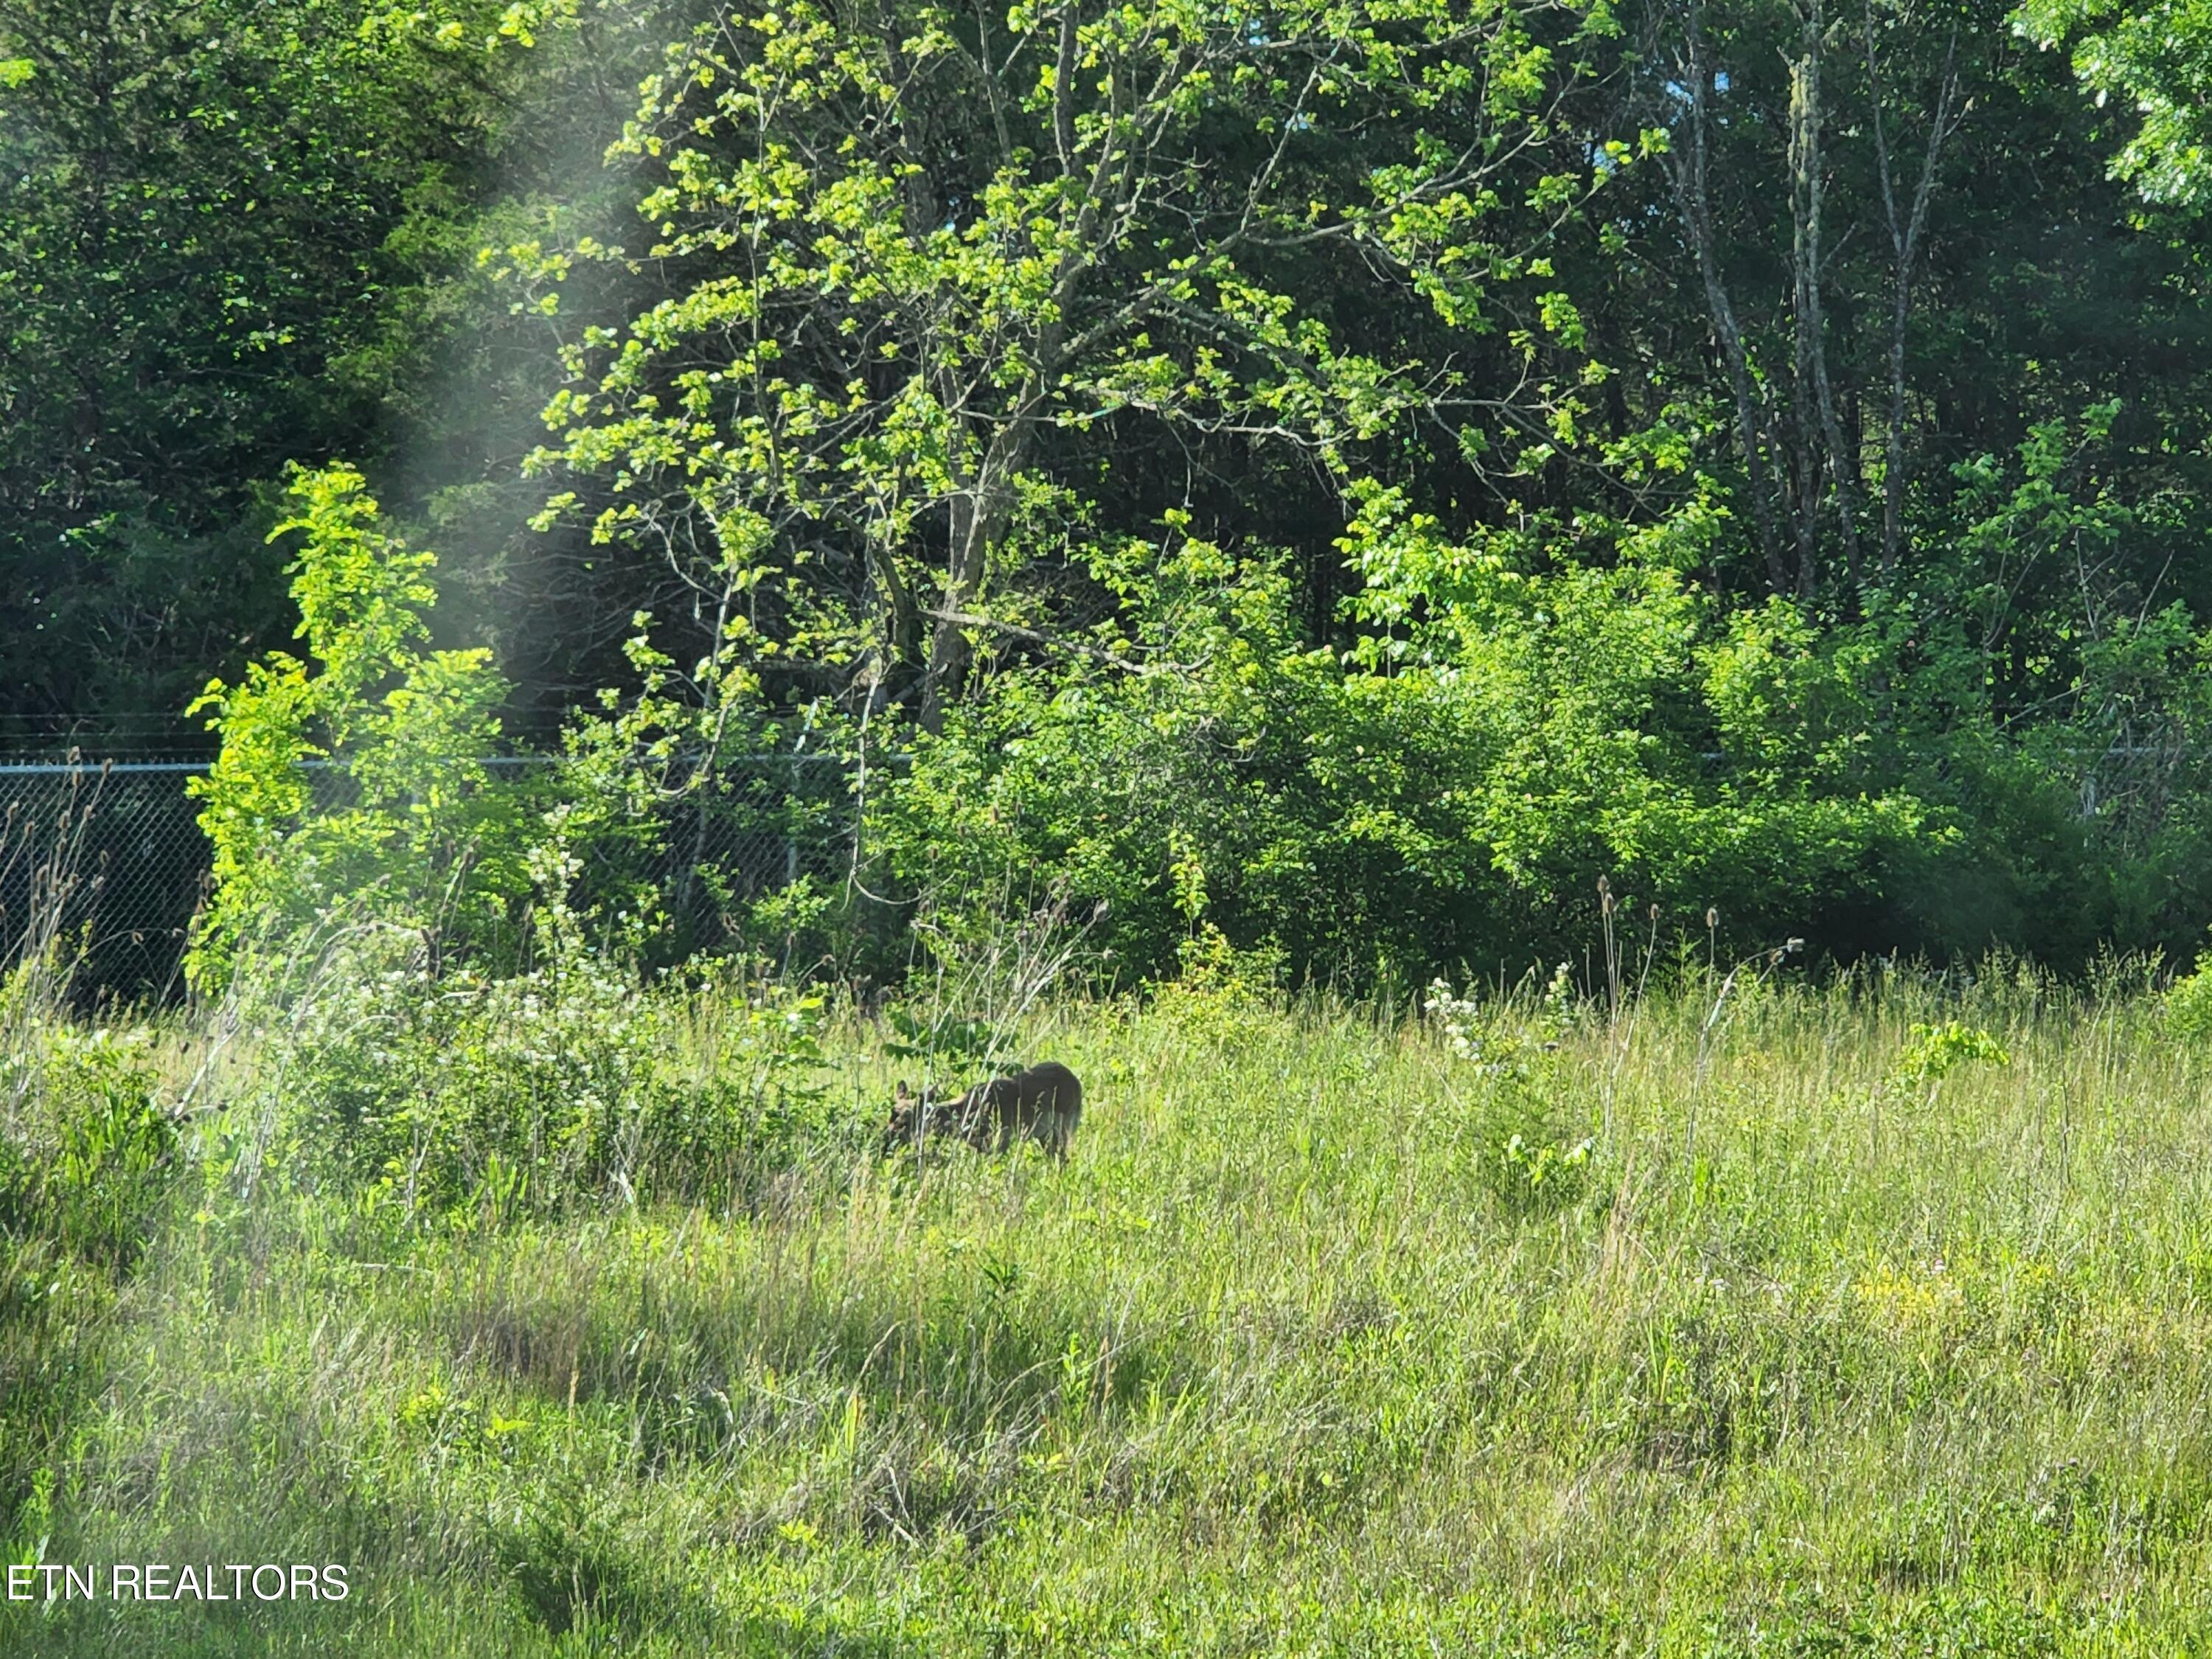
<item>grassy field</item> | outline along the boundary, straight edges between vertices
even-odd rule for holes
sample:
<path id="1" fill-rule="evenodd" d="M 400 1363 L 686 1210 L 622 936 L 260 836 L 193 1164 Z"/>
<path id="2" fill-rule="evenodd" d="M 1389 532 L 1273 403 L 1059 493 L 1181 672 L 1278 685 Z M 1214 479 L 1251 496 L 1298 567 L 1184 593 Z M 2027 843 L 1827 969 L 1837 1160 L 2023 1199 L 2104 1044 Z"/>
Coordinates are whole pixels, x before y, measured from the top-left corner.
<path id="1" fill-rule="evenodd" d="M 1089 1089 L 1073 1160 L 818 1157 L 729 1209 L 623 1210 L 375 1235 L 345 1194 L 271 1186 L 252 1202 L 179 1201 L 137 1271 L 74 1338 L 90 1375 L 16 1550 L 64 1562 L 337 1562 L 349 1569 L 344 1602 L 0 1605 L 0 1649 L 20 1654 L 2069 1654 L 2178 1653 L 2212 1647 L 2212 1197 L 2203 1059 L 2164 1036 L 2154 1002 L 1989 972 L 1975 985 L 1739 986 L 1714 1021 L 1710 982 L 1624 1013 L 1486 1004 L 1454 1047 L 1437 1024 L 1209 994 L 1058 1009 L 1028 1034 L 1028 1054 L 1066 1060 Z M 880 1113 L 896 1069 L 858 1024 L 831 1042 L 835 1098 L 855 1120 Z"/>

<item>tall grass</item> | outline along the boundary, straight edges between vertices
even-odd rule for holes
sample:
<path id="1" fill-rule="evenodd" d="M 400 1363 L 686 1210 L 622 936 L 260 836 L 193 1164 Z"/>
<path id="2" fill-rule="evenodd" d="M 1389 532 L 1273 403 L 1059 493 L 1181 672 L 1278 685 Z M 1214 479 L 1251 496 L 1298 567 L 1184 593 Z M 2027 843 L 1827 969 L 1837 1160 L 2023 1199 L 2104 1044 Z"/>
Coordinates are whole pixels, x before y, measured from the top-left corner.
<path id="1" fill-rule="evenodd" d="M 1033 1014 L 1025 1053 L 1071 1063 L 1086 1080 L 1085 1123 L 1064 1172 L 1034 1154 L 880 1164 L 836 1147 L 735 1202 L 378 1234 L 344 1194 L 282 1187 L 180 1212 L 125 1297 L 109 1382 L 57 1465 L 48 1559 L 343 1562 L 354 1591 L 343 1604 L 0 1607 L 0 1645 L 45 1653 L 1241 1654 L 2172 1653 L 2212 1643 L 2212 1197 L 2203 1056 L 2166 1042 L 2154 1003 L 2120 981 L 2075 990 L 1999 963 L 1972 981 L 1880 975 L 1815 988 L 1744 975 L 1715 1016 L 1717 975 L 1609 1011 L 1488 1004 L 1459 1053 L 1429 1024 L 1313 1000 L 1287 1011 L 1219 988 L 1135 1005 L 1066 1003 Z M 860 1025 L 833 1046 L 839 1109 L 872 1121 L 897 1069 Z M 1929 1061 L 1945 1022 L 1987 1030 L 2008 1056 Z M 1528 1189 L 1525 1153 L 1587 1139 L 1588 1154 Z M 696 1002 L 670 1027 L 711 1054 L 716 1011 Z"/>

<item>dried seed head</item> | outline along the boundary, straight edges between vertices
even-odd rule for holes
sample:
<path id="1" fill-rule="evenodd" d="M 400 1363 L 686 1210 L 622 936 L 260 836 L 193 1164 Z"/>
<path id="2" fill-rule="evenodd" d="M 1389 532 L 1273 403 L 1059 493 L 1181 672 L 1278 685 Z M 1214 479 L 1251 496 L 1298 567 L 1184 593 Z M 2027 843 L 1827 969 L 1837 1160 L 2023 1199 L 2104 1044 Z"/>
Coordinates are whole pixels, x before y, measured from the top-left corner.
<path id="1" fill-rule="evenodd" d="M 1718 920 L 1717 908 L 1709 907 L 1705 914 L 1705 923 L 1710 931 L 1717 930 Z"/>
<path id="2" fill-rule="evenodd" d="M 1656 924 L 1660 916 L 1660 904 L 1655 901 L 1650 903 L 1648 909 L 1648 920 Z"/>

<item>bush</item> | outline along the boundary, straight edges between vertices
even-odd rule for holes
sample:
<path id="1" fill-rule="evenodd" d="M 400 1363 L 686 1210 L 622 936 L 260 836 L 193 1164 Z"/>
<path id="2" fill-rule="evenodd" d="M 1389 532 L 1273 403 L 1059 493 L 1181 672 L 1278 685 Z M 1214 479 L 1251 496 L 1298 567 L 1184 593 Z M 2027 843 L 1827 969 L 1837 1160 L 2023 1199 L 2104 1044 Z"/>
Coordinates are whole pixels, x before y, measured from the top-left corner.
<path id="1" fill-rule="evenodd" d="M 588 947 L 547 866 L 532 967 L 497 979 L 430 967 L 413 937 L 385 928 L 358 935 L 335 956 L 300 1010 L 269 1070 L 281 1098 L 268 1108 L 276 1127 L 265 1147 L 248 1139 L 246 1183 L 260 1164 L 281 1165 L 303 1183 L 364 1195 L 369 1211 L 392 1210 L 406 1224 L 436 1215 L 490 1221 L 595 1201 L 737 1195 L 833 1139 L 837 1129 L 819 1073 L 820 997 L 766 983 L 750 983 L 730 967 L 672 976 L 651 989 L 615 954 Z M 712 1048 L 702 1074 L 694 1070 L 701 1004 L 711 1008 Z"/>
<path id="2" fill-rule="evenodd" d="M 2212 644 L 2180 604 L 2036 638 L 2008 660 L 1977 618 L 2003 585 L 2004 550 L 2124 538 L 2143 520 L 2068 470 L 2074 443 L 2064 425 L 2036 427 L 2015 463 L 1981 463 L 1954 537 L 1961 556 L 1896 591 L 1870 587 L 1848 616 L 1787 597 L 1746 605 L 1700 585 L 1726 542 L 1725 514 L 1705 492 L 1656 524 L 1546 520 L 1453 538 L 1393 486 L 1354 483 L 1355 514 L 1340 545 L 1358 585 L 1330 629 L 1297 615 L 1284 558 L 1180 539 L 1146 562 L 1123 547 L 1091 553 L 1121 612 L 1079 650 L 1003 665 L 981 696 L 913 741 L 909 769 L 892 775 L 871 832 L 893 881 L 943 913 L 1035 902 L 997 872 L 1041 871 L 1051 897 L 1111 907 L 1100 941 L 1132 979 L 1171 976 L 1185 933 L 1173 872 L 1187 855 L 1206 871 L 1212 921 L 1237 948 L 1279 947 L 1292 976 L 1376 986 L 1572 953 L 1589 940 L 1593 881 L 1667 908 L 1687 935 L 1711 907 L 1729 949 L 1798 935 L 1838 958 L 1902 950 L 1955 959 L 2001 943 L 2064 969 L 2087 963 L 2103 944 L 2169 949 L 2212 894 L 2212 697 L 2203 666 Z"/>
<path id="3" fill-rule="evenodd" d="M 1559 571 L 1468 588 L 1419 643 L 1371 636 L 1349 662 L 1301 643 L 1278 568 L 1187 543 L 1158 573 L 1135 631 L 1155 658 L 1193 665 L 1173 672 L 1057 663 L 1001 673 L 988 701 L 951 713 L 888 786 L 871 835 L 894 880 L 939 911 L 1005 908 L 1005 869 L 1051 872 L 1052 897 L 1109 907 L 1100 943 L 1129 978 L 1174 978 L 1189 928 L 1174 872 L 1193 861 L 1206 872 L 1209 917 L 1236 948 L 1277 950 L 1292 981 L 1335 978 L 1357 985 L 1420 983 L 1433 973 L 1562 954 L 1588 939 L 1591 880 L 1605 872 L 1620 893 L 1659 897 L 1686 920 L 1717 905 L 1731 928 L 1754 938 L 1802 931 L 1809 911 L 1878 910 L 1899 867 L 1941 826 L 1913 794 L 1884 784 L 1848 733 L 1873 671 L 1783 603 L 1716 638 L 1708 607 L 1666 568 Z M 1394 577 L 1419 586 L 1419 563 L 1404 547 Z M 1379 623 L 1398 615 L 1379 588 L 1367 595 Z"/>
<path id="4" fill-rule="evenodd" d="M 2199 1043 L 2212 1036 L 2212 953 L 2199 957 L 2191 972 L 2177 979 L 2164 998 L 2162 1012 L 2168 1029 L 2179 1039 Z"/>
<path id="5" fill-rule="evenodd" d="M 224 987 L 240 951 L 256 940 L 292 941 L 338 911 L 417 930 L 437 951 L 477 951 L 515 938 L 516 907 L 528 896 L 527 852 L 546 837 L 547 781 L 530 769 L 498 778 L 486 764 L 500 736 L 495 710 L 508 691 L 484 649 L 424 652 L 434 555 L 410 549 L 386 530 L 359 473 L 339 467 L 293 475 L 293 513 L 271 536 L 303 533 L 292 587 L 312 663 L 278 651 L 252 665 L 236 686 L 213 682 L 196 704 L 223 740 L 212 770 L 187 787 L 204 804 L 199 822 L 214 843 L 214 898 L 194 930 L 186 972 L 204 989 Z M 307 763 L 329 763 L 319 789 Z"/>

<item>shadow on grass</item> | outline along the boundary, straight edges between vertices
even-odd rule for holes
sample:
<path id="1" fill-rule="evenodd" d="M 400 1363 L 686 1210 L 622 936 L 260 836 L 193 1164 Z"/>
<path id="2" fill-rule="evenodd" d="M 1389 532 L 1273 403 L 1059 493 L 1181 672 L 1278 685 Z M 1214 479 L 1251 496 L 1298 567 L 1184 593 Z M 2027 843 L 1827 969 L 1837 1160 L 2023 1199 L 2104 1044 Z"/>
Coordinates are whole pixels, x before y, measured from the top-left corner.
<path id="1" fill-rule="evenodd" d="M 611 1275 L 562 1252 L 517 1256 L 481 1278 L 465 1296 L 433 1303 L 416 1315 L 465 1370 L 517 1383 L 563 1407 L 617 1403 L 631 1414 L 642 1474 L 771 1439 L 807 1439 L 860 1398 L 877 1417 L 886 1413 L 963 1444 L 977 1445 L 1062 1412 L 1109 1417 L 1127 1411 L 1188 1370 L 1188 1358 L 1169 1337 L 1121 1327 L 1091 1298 L 988 1253 L 941 1268 L 927 1288 L 813 1266 L 719 1282 L 700 1273 L 665 1273 L 634 1259 Z"/>

